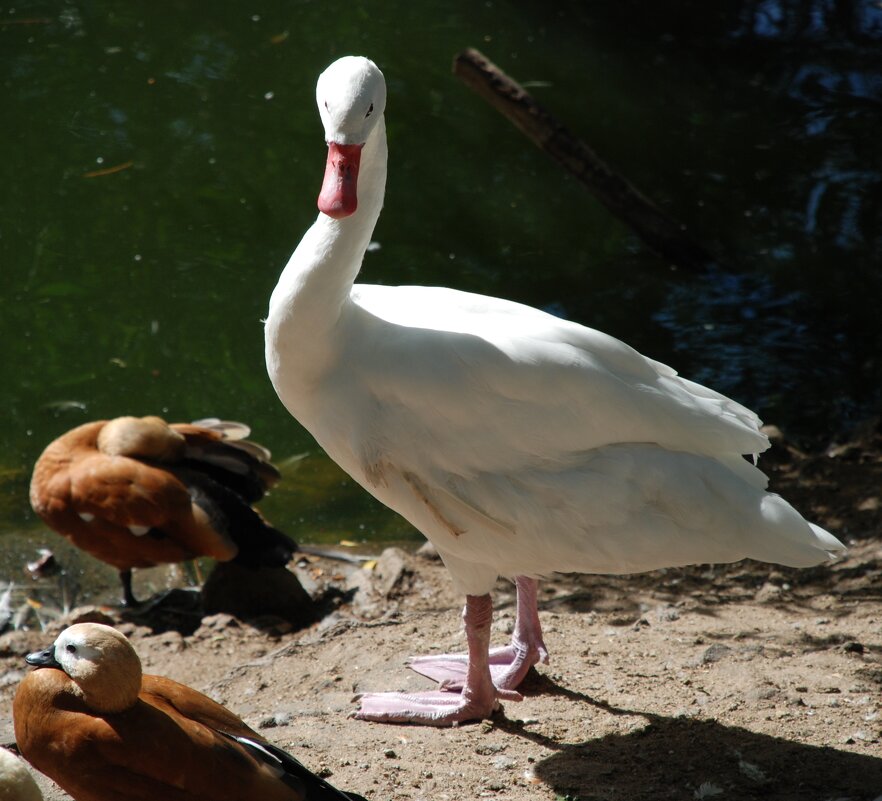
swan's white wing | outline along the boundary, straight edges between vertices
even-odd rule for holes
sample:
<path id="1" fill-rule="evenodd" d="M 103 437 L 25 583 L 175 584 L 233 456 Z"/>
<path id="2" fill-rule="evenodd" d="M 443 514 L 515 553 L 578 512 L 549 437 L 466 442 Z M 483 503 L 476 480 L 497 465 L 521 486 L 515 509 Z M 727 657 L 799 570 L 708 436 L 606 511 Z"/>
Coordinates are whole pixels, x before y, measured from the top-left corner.
<path id="1" fill-rule="evenodd" d="M 769 447 L 756 415 L 728 398 L 677 376 L 671 368 L 649 359 L 612 337 L 512 302 L 447 289 L 419 287 L 382 287 L 357 285 L 352 296 L 361 312 L 358 322 L 359 336 L 347 355 L 345 369 L 369 395 L 361 401 L 374 404 L 369 431 L 362 430 L 381 452 L 421 476 L 427 450 L 433 466 L 464 474 L 496 471 L 503 473 L 544 464 L 571 462 L 576 454 L 615 443 L 654 443 L 668 449 L 706 455 L 738 466 L 740 453 L 758 453 Z M 762 482 L 761 472 L 747 470 L 755 482 Z M 405 464 L 412 455 L 418 463 Z"/>
<path id="2" fill-rule="evenodd" d="M 502 575 L 545 575 L 551 572 L 627 573 L 687 564 L 733 562 L 747 557 L 794 566 L 815 565 L 843 547 L 832 535 L 806 522 L 785 500 L 743 480 L 717 460 L 693 454 L 669 451 L 653 445 L 611 445 L 586 453 L 578 464 L 566 469 L 533 469 L 506 476 L 482 475 L 470 481 L 447 475 L 447 485 L 426 493 L 443 518 L 458 528 L 460 535 L 439 537 L 438 547 L 467 562 L 490 564 Z M 474 510 L 497 523 L 495 530 L 481 524 Z"/>

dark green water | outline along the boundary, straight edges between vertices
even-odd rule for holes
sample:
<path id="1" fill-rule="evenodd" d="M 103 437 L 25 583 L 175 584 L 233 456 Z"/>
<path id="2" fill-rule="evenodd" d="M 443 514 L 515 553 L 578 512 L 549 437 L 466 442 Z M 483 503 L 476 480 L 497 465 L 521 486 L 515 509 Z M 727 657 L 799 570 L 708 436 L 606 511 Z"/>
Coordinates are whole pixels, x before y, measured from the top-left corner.
<path id="1" fill-rule="evenodd" d="M 245 421 L 284 465 L 285 483 L 262 507 L 278 526 L 306 541 L 417 536 L 346 480 L 277 402 L 264 371 L 261 319 L 279 271 L 312 218 L 326 154 L 313 98 L 316 75 L 333 59 L 348 52 L 369 55 L 384 69 L 389 86 L 390 175 L 386 207 L 361 277 L 370 282 L 443 284 L 524 301 L 605 330 L 756 408 L 765 419 L 820 441 L 873 413 L 879 398 L 882 129 L 882 10 L 872 3 L 696 2 L 272 2 L 32 2 L 0 4 L 1 180 L 0 405 L 0 535 L 33 530 L 26 489 L 32 463 L 49 440 L 80 422 L 124 414 L 157 413 L 177 421 L 212 415 Z M 671 271 L 574 181 L 450 74 L 451 57 L 466 46 L 479 47 L 706 244 L 719 252 L 727 267 L 700 278 Z"/>

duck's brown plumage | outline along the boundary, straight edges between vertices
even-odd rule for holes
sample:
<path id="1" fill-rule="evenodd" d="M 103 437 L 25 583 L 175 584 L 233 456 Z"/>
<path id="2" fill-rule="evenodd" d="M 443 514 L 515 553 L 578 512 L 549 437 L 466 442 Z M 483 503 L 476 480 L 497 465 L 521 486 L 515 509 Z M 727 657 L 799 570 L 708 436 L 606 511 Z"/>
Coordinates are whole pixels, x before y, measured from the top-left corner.
<path id="1" fill-rule="evenodd" d="M 62 671 L 46 669 L 29 674 L 21 685 L 14 704 L 17 744 L 22 754 L 39 770 L 49 776 L 78 801 L 107 801 L 111 799 L 132 799 L 205 800 L 258 798 L 294 801 L 304 796 L 266 773 L 242 746 L 219 733 L 216 728 L 262 740 L 233 714 L 191 689 L 161 677 L 145 675 L 138 702 L 126 711 L 105 716 L 93 713 L 81 698 L 71 692 L 71 681 Z"/>
<path id="2" fill-rule="evenodd" d="M 264 448 L 241 438 L 249 432 L 244 425 L 211 420 L 201 424 L 169 424 L 157 417 L 126 417 L 84 424 L 59 437 L 48 446 L 35 464 L 30 491 L 31 505 L 49 526 L 79 547 L 120 571 L 127 597 L 131 595 L 127 582 L 130 569 L 208 556 L 223 561 L 234 559 L 253 565 L 279 565 L 287 562 L 297 545 L 267 524 L 251 507 L 279 477 Z"/>
<path id="3" fill-rule="evenodd" d="M 129 699 L 127 708 L 109 713 L 96 710 L 85 699 L 79 683 L 60 666 L 42 667 L 28 674 L 18 688 L 12 709 L 18 750 L 36 768 L 50 777 L 77 801 L 107 801 L 114 799 L 181 801 L 228 801 L 258 798 L 267 801 L 344 801 L 348 797 L 318 778 L 286 754 L 294 768 L 281 777 L 262 759 L 260 751 L 237 742 L 234 737 L 244 737 L 270 750 L 274 748 L 233 713 L 196 690 L 164 677 L 143 675 L 137 697 Z M 91 679 L 93 693 L 95 682 L 116 683 L 120 677 L 110 671 L 106 676 L 97 673 Z M 87 637 L 108 627 L 82 623 L 67 630 L 84 629 Z M 28 657 L 45 657 L 48 651 Z"/>

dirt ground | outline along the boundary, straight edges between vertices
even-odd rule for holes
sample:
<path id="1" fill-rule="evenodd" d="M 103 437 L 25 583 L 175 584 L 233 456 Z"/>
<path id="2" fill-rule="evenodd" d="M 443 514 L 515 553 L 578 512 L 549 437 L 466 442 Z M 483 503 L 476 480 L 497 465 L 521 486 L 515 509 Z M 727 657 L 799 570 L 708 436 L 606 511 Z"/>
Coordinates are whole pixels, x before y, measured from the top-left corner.
<path id="1" fill-rule="evenodd" d="M 310 556 L 293 568 L 307 591 L 321 599 L 327 616 L 300 631 L 271 617 L 247 621 L 220 612 L 192 622 L 186 635 L 155 620 L 119 623 L 141 655 L 147 672 L 164 674 L 199 689 L 230 707 L 261 733 L 338 786 L 374 800 L 499 798 L 517 801 L 685 799 L 881 799 L 882 782 L 882 433 L 870 425 L 855 441 L 807 455 L 782 442 L 760 465 L 771 475 L 773 488 L 849 544 L 850 555 L 834 564 L 800 571 L 756 563 L 666 570 L 631 577 L 567 576 L 541 584 L 540 615 L 552 660 L 526 679 L 523 703 L 508 702 L 491 720 L 449 729 L 374 724 L 350 719 L 358 691 L 429 688 L 432 683 L 403 666 L 407 655 L 464 648 L 459 613 L 463 600 L 453 594 L 446 571 L 435 558 L 391 550 L 366 568 Z M 11 699 L 25 669 L 21 655 L 50 643 L 56 630 L 10 632 L 0 637 L 0 743 L 11 740 Z M 513 587 L 500 581 L 496 594 L 495 640 L 504 643 L 513 623 Z M 46 779 L 42 785 L 48 799 L 69 798 Z"/>

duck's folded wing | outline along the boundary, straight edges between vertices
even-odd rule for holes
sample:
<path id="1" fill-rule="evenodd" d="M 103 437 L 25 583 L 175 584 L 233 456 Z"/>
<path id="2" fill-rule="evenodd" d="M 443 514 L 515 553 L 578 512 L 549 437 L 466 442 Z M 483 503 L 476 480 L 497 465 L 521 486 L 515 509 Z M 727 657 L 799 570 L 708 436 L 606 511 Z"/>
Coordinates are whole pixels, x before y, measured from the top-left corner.
<path id="1" fill-rule="evenodd" d="M 56 500 L 61 501 L 65 496 L 72 509 L 83 518 L 97 517 L 116 525 L 147 530 L 162 525 L 171 517 L 185 513 L 190 508 L 191 500 L 187 488 L 168 472 L 127 457 L 107 457 L 101 453 L 73 463 L 69 473 L 69 483 L 67 487 L 60 486 Z"/>
<path id="2" fill-rule="evenodd" d="M 291 755 L 263 739 L 227 708 L 191 688 L 166 678 L 147 674 L 143 677 L 141 697 L 157 708 L 197 723 L 216 733 L 232 743 L 237 743 L 254 759 L 293 790 L 300 792 L 306 801 L 347 801 L 361 797 L 343 793 L 310 771 Z"/>
<path id="3" fill-rule="evenodd" d="M 183 717 L 197 722 L 212 729 L 226 732 L 236 735 L 258 737 L 257 733 L 249 727 L 236 715 L 228 709 L 207 696 L 187 686 L 165 677 L 145 674 L 142 679 L 141 697 L 160 709 L 173 711 Z"/>

